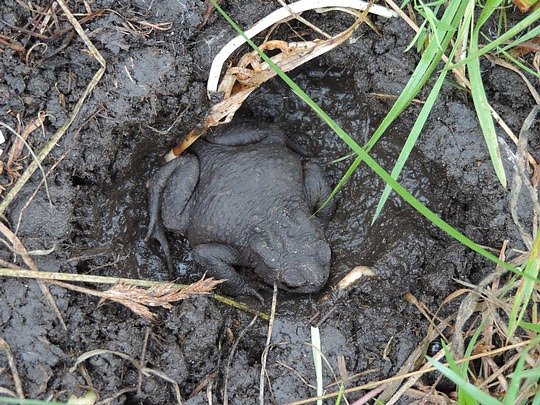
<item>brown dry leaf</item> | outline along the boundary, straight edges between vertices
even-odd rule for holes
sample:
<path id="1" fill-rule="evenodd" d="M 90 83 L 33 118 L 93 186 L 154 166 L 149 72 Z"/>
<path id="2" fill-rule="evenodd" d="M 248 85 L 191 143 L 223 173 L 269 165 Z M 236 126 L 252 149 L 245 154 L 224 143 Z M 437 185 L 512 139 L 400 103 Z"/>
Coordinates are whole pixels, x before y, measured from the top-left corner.
<path id="1" fill-rule="evenodd" d="M 532 52 L 540 52 L 540 35 L 528 41 L 522 43 L 508 52 L 515 57 L 520 57 Z"/>

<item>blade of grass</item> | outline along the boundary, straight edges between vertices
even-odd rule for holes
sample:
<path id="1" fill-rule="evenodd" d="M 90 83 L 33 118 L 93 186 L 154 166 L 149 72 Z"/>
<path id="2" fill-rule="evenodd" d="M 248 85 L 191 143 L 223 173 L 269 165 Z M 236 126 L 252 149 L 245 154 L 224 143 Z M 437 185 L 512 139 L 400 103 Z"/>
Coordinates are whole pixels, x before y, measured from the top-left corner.
<path id="1" fill-rule="evenodd" d="M 40 400 L 29 399 L 15 398 L 0 396 L 0 404 L 7 404 L 30 405 L 67 405 L 67 403 L 65 402 L 48 401 Z"/>
<path id="2" fill-rule="evenodd" d="M 518 327 L 517 326 L 523 318 L 526 312 L 535 288 L 535 282 L 528 279 L 522 279 L 515 295 L 511 312 L 509 318 L 508 334 L 512 337 Z M 538 233 L 534 241 L 530 254 L 530 256 L 525 266 L 524 273 L 532 277 L 537 278 L 539 273 L 540 265 L 540 233 Z"/>
<path id="3" fill-rule="evenodd" d="M 524 329 L 526 329 L 534 331 L 538 333 L 540 333 L 540 325 L 538 324 L 526 322 L 520 322 L 519 325 Z"/>
<path id="4" fill-rule="evenodd" d="M 392 178 L 396 180 L 401 172 L 427 120 L 444 82 L 447 71 L 443 69 L 432 89 L 417 118 L 398 157 L 395 165 L 391 173 Z M 454 55 L 458 49 L 462 39 L 466 35 L 468 23 L 460 25 L 456 40 L 446 64 L 447 66 L 453 59 Z M 376 208 L 374 216 L 371 222 L 372 226 L 380 214 L 391 192 L 391 188 L 386 185 Z M 468 22 L 472 19 L 472 15 L 474 11 L 474 3 L 470 3 L 469 7 L 466 8 L 463 18 L 464 21 Z"/>
<path id="5" fill-rule="evenodd" d="M 525 42 L 536 37 L 540 34 L 540 26 L 537 26 L 537 27 L 528 32 L 522 36 L 511 42 L 502 49 L 506 50 L 511 49 L 519 45 L 524 42 Z"/>
<path id="6" fill-rule="evenodd" d="M 441 341 L 444 350 L 444 354 L 448 364 L 450 370 L 455 373 L 468 383 L 467 367 L 458 367 L 448 347 L 444 341 Z M 458 403 L 465 405 L 477 405 L 477 402 L 470 396 L 468 392 L 463 390 L 461 386 L 458 385 L 458 391 L 457 389 L 458 399 Z"/>
<path id="7" fill-rule="evenodd" d="M 323 396 L 323 386 L 322 363 L 322 353 L 320 337 L 319 328 L 315 327 L 311 327 L 311 334 L 312 352 L 313 358 L 316 377 L 317 396 Z M 322 405 L 322 400 L 317 400 L 317 405 Z"/>
<path id="8" fill-rule="evenodd" d="M 480 403 L 486 405 L 504 405 L 499 401 L 492 397 L 469 382 L 465 380 L 456 372 L 429 357 L 427 358 L 428 362 L 442 374 L 451 380 L 469 394 L 473 398 Z"/>
<path id="9" fill-rule="evenodd" d="M 511 54 L 500 48 L 497 48 L 498 52 L 502 53 L 509 60 L 527 73 L 535 77 L 540 80 L 540 73 L 530 68 L 524 64 L 518 59 L 512 56 Z"/>
<path id="10" fill-rule="evenodd" d="M 279 76 L 291 89 L 300 98 L 321 117 L 324 121 L 358 156 L 361 159 L 380 177 L 387 183 L 409 204 L 432 223 L 467 247 L 489 260 L 499 265 L 505 269 L 524 277 L 531 277 L 524 274 L 517 268 L 501 260 L 496 256 L 491 253 L 448 224 L 414 197 L 403 187 L 396 181 L 362 148 L 316 103 L 295 83 L 252 41 L 243 32 L 238 26 L 223 10 L 216 2 L 216 0 L 210 0 L 216 9 L 224 18 L 244 39 Z"/>
<path id="11" fill-rule="evenodd" d="M 450 2 L 439 24 L 442 27 L 450 27 L 450 30 L 445 30 L 439 27 L 440 32 L 438 34 L 441 38 L 439 43 L 436 41 L 430 41 L 418 64 L 402 92 L 382 121 L 365 146 L 365 151 L 368 152 L 372 149 L 386 130 L 405 109 L 420 91 L 431 76 L 436 67 L 440 61 L 455 31 L 468 3 L 467 0 L 456 1 Z M 331 196 L 335 196 L 346 182 L 340 182 L 333 190 Z M 350 167 L 358 167 L 363 160 L 359 155 Z M 330 201 L 330 197 L 323 203 L 323 207 Z"/>
<path id="12" fill-rule="evenodd" d="M 527 347 L 523 349 L 515 369 L 511 377 L 511 382 L 508 388 L 508 390 L 504 398 L 503 403 L 505 405 L 515 405 L 517 397 L 521 382 L 525 378 L 529 378 L 524 375 L 525 372 L 524 369 L 526 358 L 530 349 L 540 342 L 540 337 L 535 337 Z M 540 370 L 528 370 L 538 373 Z"/>
<path id="13" fill-rule="evenodd" d="M 484 89 L 480 67 L 480 63 L 478 59 L 472 59 L 467 65 L 471 86 L 471 92 L 476 112 L 478 118 L 496 175 L 503 186 L 506 190 L 507 184 L 506 177 L 503 166 L 493 119 L 491 115 L 489 103 Z M 474 34 L 471 39 L 470 50 L 477 50 L 477 34 Z"/>
<path id="14" fill-rule="evenodd" d="M 335 405 L 340 405 L 342 397 L 343 397 L 344 386 L 342 382 L 339 387 L 339 390 L 338 395 L 335 402 Z"/>
<path id="15" fill-rule="evenodd" d="M 519 22 L 513 27 L 497 38 L 496 39 L 475 52 L 471 52 L 467 57 L 459 62 L 448 67 L 445 69 L 454 69 L 463 65 L 489 52 L 520 33 L 522 31 L 532 26 L 533 23 L 540 19 L 540 8 L 531 13 L 531 14 Z M 529 33 L 525 34 L 526 39 L 522 41 L 523 36 L 519 39 L 504 47 L 503 49 L 507 50 L 516 45 L 540 34 L 540 26 L 539 26 L 532 29 Z"/>

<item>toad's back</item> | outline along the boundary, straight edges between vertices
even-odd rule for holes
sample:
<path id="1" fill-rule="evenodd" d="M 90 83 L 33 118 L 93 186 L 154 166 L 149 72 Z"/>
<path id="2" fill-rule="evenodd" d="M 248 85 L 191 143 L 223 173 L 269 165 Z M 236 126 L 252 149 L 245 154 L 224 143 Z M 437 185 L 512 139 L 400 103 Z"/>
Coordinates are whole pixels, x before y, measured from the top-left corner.
<path id="1" fill-rule="evenodd" d="M 306 215 L 310 215 L 303 188 L 302 164 L 299 157 L 282 144 L 255 144 L 231 147 L 206 143 L 197 149 L 200 166 L 199 182 L 196 188 L 188 230 L 188 238 L 194 244 L 217 242 L 241 245 L 256 226 L 265 229 L 272 228 L 283 210 L 304 211 Z"/>

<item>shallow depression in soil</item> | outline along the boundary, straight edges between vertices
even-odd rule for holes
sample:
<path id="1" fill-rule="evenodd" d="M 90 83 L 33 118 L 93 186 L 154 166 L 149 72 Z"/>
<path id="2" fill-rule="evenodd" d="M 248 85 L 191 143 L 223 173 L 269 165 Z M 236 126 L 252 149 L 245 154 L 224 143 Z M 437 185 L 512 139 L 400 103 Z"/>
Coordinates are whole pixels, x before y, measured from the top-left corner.
<path id="1" fill-rule="evenodd" d="M 371 300 L 377 296 L 379 301 L 386 302 L 388 296 L 401 295 L 411 283 L 417 283 L 414 274 L 419 272 L 428 251 L 434 242 L 428 231 L 429 225 L 413 210 L 393 194 L 387 203 L 382 215 L 374 225 L 370 225 L 376 204 L 383 189 L 383 182 L 363 163 L 337 196 L 338 209 L 336 215 L 327 227 L 327 237 L 334 252 L 330 280 L 322 294 L 329 291 L 344 275 L 358 265 L 372 266 L 378 276 L 372 280 L 361 280 L 372 288 Z M 97 240 L 112 240 L 123 259 L 119 267 L 123 276 L 165 280 L 179 277 L 181 282 L 193 281 L 202 275 L 193 268 L 190 256 L 190 247 L 181 235 L 168 233 L 173 252 L 176 274 L 168 274 L 162 252 L 157 243 L 144 243 L 147 220 L 147 209 L 145 183 L 160 162 L 160 157 L 174 141 L 175 136 L 170 135 L 167 142 L 145 141 L 135 147 L 126 164 L 113 177 L 112 186 L 103 190 L 104 208 L 100 213 L 101 235 L 97 236 Z M 351 151 L 323 122 L 284 85 L 275 79 L 254 94 L 235 118 L 239 120 L 261 117 L 266 121 L 278 123 L 288 133 L 300 132 L 308 135 L 318 143 L 320 151 L 312 160 L 320 163 L 336 185 L 355 157 L 346 157 Z M 346 71 L 327 68 L 314 65 L 292 75 L 301 88 L 309 89 L 310 96 L 326 110 L 335 112 L 334 118 L 360 145 L 364 145 L 390 105 L 388 101 L 365 93 L 363 80 Z M 449 204 L 440 168 L 421 153 L 413 153 L 401 177 L 403 184 L 426 204 L 436 209 Z M 407 131 L 407 124 L 397 123 L 387 133 L 371 153 L 388 171 L 397 156 Z M 294 313 L 308 304 L 311 297 L 281 293 L 282 311 Z"/>

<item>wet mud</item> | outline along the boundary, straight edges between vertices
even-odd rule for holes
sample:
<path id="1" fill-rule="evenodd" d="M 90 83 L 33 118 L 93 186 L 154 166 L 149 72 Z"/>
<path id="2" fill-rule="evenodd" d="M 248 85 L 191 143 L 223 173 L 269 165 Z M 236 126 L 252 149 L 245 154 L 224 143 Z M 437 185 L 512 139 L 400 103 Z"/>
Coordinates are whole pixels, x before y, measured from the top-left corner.
<path id="1" fill-rule="evenodd" d="M 147 224 L 146 181 L 160 164 L 160 157 L 199 121 L 209 106 L 204 83 L 213 57 L 234 34 L 222 19 L 213 14 L 203 28 L 204 2 L 192 0 L 156 2 L 136 1 L 124 8 L 113 1 L 99 0 L 90 3 L 93 10 L 106 10 L 83 26 L 107 62 L 107 71 L 65 136 L 44 162 L 48 191 L 40 184 L 44 176 L 37 171 L 7 211 L 6 221 L 30 251 L 53 249 L 50 253 L 34 257 L 39 270 L 188 282 L 203 276 L 193 268 L 188 242 L 179 235 L 170 234 L 176 274 L 170 274 L 158 244 L 144 242 Z M 380 218 L 372 225 L 373 213 L 385 184 L 363 163 L 337 197 L 338 211 L 326 230 L 333 254 L 330 281 L 323 292 L 306 296 L 279 293 L 276 319 L 267 366 L 269 386 L 266 393 L 267 403 L 285 403 L 315 395 L 315 376 L 310 345 L 310 325 L 321 321 L 321 342 L 329 367 L 323 367 L 326 385 L 339 378 L 338 359 L 342 355 L 349 375 L 361 374 L 349 382 L 349 386 L 393 376 L 425 335 L 429 323 L 403 296 L 409 292 L 434 312 L 448 294 L 460 287 L 454 279 L 476 283 L 494 267 L 434 227 L 395 194 L 391 195 Z M 99 306 L 97 298 L 51 286 L 50 290 L 68 327 L 64 331 L 34 280 L 0 279 L 0 336 L 10 345 L 28 398 L 66 400 L 70 394 L 80 395 L 92 386 L 101 399 L 121 403 L 167 404 L 175 401 L 174 385 L 155 374 L 142 377 L 131 361 L 109 354 L 94 356 L 72 371 L 78 355 L 101 348 L 120 352 L 138 361 L 144 349 L 144 365 L 174 380 L 187 404 L 207 404 L 207 394 L 222 404 L 226 385 L 229 404 L 257 403 L 261 357 L 266 340 L 267 322 L 258 320 L 246 333 L 228 360 L 235 341 L 253 317 L 208 298 L 191 299 L 159 312 L 160 321 L 152 325 L 114 302 Z M 508 209 L 508 194 L 496 180 L 469 95 L 449 78 L 416 147 L 399 180 L 418 199 L 452 225 L 482 245 L 499 248 L 505 238 L 519 248 L 519 235 Z M 414 52 L 403 53 L 413 35 L 401 20 L 373 18 L 383 33 L 382 37 L 363 26 L 350 42 L 291 73 L 292 78 L 359 143 L 364 145 L 393 102 L 376 94 L 399 94 L 419 59 Z M 40 110 L 48 112 L 43 131 L 33 131 L 28 141 L 36 151 L 61 126 L 98 67 L 64 18 L 55 29 L 67 28 L 67 34 L 51 38 L 27 57 L 5 46 L 0 53 L 0 121 L 14 128 L 35 118 Z M 321 151 L 314 157 L 336 184 L 352 162 L 349 148 L 279 80 L 271 80 L 254 93 L 238 116 L 276 123 L 289 132 L 304 132 L 317 142 Z M 487 92 L 495 107 L 516 133 L 535 102 L 517 75 L 496 65 L 484 65 Z M 385 169 L 390 170 L 421 107 L 413 103 L 370 153 Z M 15 1 L 5 0 L 0 12 L 0 34 L 15 38 L 26 50 L 41 41 L 12 27 L 25 27 L 36 16 Z M 226 2 L 225 9 L 245 28 L 275 8 L 274 3 Z M 363 279 L 336 300 L 332 287 L 354 267 L 371 266 L 377 276 Z M 335 33 L 352 22 L 349 17 L 331 18 L 309 15 L 314 23 Z M 0 352 L 0 386 L 15 391 L 6 357 Z M 156 23 L 173 22 L 169 31 L 148 30 L 141 21 Z M 256 309 L 269 310 L 272 293 L 265 290 L 266 308 L 248 297 L 245 302 Z M 500 131 L 510 149 L 503 151 L 508 176 L 513 173 L 509 154 L 516 152 Z M 1 245 L 0 258 L 20 264 L 24 263 Z M 540 144 L 538 128 L 529 143 Z M 82 4 L 70 4 L 74 11 L 85 12 Z M 9 177 L 4 173 L 0 183 L 8 188 Z M 200 386 L 208 377 L 212 388 Z M 13 135 L 3 130 L 10 144 Z M 526 202 L 522 208 L 524 218 L 528 211 Z M 25 164 L 32 159 L 25 150 Z"/>

